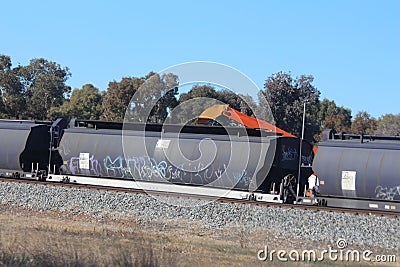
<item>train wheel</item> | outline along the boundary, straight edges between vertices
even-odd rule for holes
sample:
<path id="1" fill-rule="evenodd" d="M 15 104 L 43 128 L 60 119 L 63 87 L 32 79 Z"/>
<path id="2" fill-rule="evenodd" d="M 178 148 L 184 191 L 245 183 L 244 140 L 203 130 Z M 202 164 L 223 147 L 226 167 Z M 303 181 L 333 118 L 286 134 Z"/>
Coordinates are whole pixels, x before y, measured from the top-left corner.
<path id="1" fill-rule="evenodd" d="M 323 199 L 321 199 L 318 204 L 318 205 L 323 207 L 327 207 L 327 200 Z"/>

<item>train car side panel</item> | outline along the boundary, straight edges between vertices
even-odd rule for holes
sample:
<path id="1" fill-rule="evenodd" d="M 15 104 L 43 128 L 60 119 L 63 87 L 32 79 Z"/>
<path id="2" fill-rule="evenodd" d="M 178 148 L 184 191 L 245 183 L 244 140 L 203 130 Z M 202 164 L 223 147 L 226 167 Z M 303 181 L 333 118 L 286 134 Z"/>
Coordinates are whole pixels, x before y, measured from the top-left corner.
<path id="1" fill-rule="evenodd" d="M 349 197 L 400 201 L 400 147 L 398 143 L 382 142 L 376 142 L 362 143 L 351 141 L 342 141 L 321 142 L 313 164 L 313 168 L 317 173 L 321 183 L 320 188 L 321 194 L 327 195 Z"/>
<path id="2" fill-rule="evenodd" d="M 32 165 L 34 169 L 46 170 L 48 166 L 50 141 L 50 136 L 47 125 L 39 125 L 32 123 L 24 123 L 24 124 L 16 122 L 14 123 L 10 122 L 4 123 L 0 123 L 0 143 L 1 147 L 0 152 L 0 169 L 21 172 L 28 172 L 32 170 Z"/>

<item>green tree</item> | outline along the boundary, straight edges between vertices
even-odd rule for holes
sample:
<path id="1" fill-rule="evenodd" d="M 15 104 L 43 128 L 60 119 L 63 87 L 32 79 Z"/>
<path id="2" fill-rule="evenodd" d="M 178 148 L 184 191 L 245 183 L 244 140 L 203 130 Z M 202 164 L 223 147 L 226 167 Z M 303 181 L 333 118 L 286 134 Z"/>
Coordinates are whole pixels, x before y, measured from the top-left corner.
<path id="1" fill-rule="evenodd" d="M 264 93 L 267 100 L 276 123 L 276 126 L 286 131 L 301 137 L 302 123 L 303 104 L 306 103 L 306 115 L 307 129 L 309 133 L 307 139 L 312 139 L 312 132 L 317 131 L 319 128 L 317 115 L 319 107 L 319 98 L 320 92 L 313 84 L 313 76 L 309 75 L 302 75 L 297 78 L 292 78 L 291 73 L 278 72 L 267 79 L 264 85 Z"/>
<path id="2" fill-rule="evenodd" d="M 349 132 L 351 128 L 351 121 L 352 117 L 351 114 L 351 110 L 343 107 L 342 106 L 338 107 L 335 102 L 336 101 L 331 101 L 325 98 L 320 102 L 320 106 L 318 114 L 318 119 L 320 123 L 321 131 L 325 129 L 333 129 L 337 132 Z"/>
<path id="3" fill-rule="evenodd" d="M 145 103 L 151 103 L 153 106 L 150 113 L 150 117 L 146 115 L 141 117 L 137 112 L 137 114 L 141 121 L 145 121 L 147 118 L 147 122 L 156 123 L 164 123 L 171 109 L 175 108 L 178 104 L 178 101 L 176 97 L 178 94 L 178 77 L 171 73 L 160 75 L 156 74 L 146 77 L 146 81 L 143 86 L 144 92 L 151 92 L 143 97 Z"/>
<path id="4" fill-rule="evenodd" d="M 91 84 L 86 84 L 80 89 L 74 89 L 71 96 L 69 100 L 65 101 L 62 106 L 51 109 L 51 119 L 54 119 L 58 117 L 63 117 L 68 119 L 75 118 L 94 120 L 99 120 L 103 114 L 102 103 L 102 96 L 98 89 Z"/>
<path id="5" fill-rule="evenodd" d="M 176 96 L 178 93 L 178 77 L 171 73 L 161 75 L 151 72 L 144 77 L 134 77 L 124 78 L 119 82 L 110 82 L 107 90 L 103 98 L 104 117 L 108 120 L 112 120 L 121 121 L 125 118 L 129 121 L 136 122 L 143 122 L 162 123 L 168 116 L 170 109 L 174 108 L 178 103 Z M 125 113 L 128 115 L 125 117 Z"/>
<path id="6" fill-rule="evenodd" d="M 179 98 L 179 106 L 174 111 L 171 118 L 170 122 L 180 124 L 194 124 L 199 115 L 205 110 L 209 107 L 218 104 L 224 103 L 218 100 L 219 96 L 217 92 L 214 87 L 208 84 L 203 85 L 193 85 L 191 89 L 186 93 L 182 93 Z"/>
<path id="7" fill-rule="evenodd" d="M 125 114 L 127 108 L 132 97 L 139 88 L 144 82 L 145 80 L 144 78 L 130 77 L 124 77 L 120 82 L 114 81 L 109 83 L 107 90 L 103 96 L 103 100 L 104 116 L 106 120 L 115 121 L 123 121 Z"/>
<path id="8" fill-rule="evenodd" d="M 3 99 L 2 93 L 0 89 L 0 119 L 4 119 L 8 117 L 7 116 L 5 110 Z"/>
<path id="9" fill-rule="evenodd" d="M 193 85 L 191 89 L 186 93 L 182 93 L 179 98 L 179 102 L 181 103 L 188 100 L 196 98 L 202 98 L 200 97 L 207 98 L 216 99 L 218 98 L 218 94 L 214 87 L 210 85 L 206 84 L 207 85 Z"/>
<path id="10" fill-rule="evenodd" d="M 23 85 L 20 81 L 20 78 L 16 72 L 16 70 L 11 68 L 12 66 L 11 60 L 9 56 L 0 55 L 0 112 L 4 118 L 21 119 L 25 117 L 26 109 L 24 94 L 24 89 Z"/>
<path id="11" fill-rule="evenodd" d="M 245 99 L 250 100 L 250 96 L 244 96 L 235 93 L 230 90 L 226 89 L 224 89 L 216 91 L 217 95 L 217 100 L 218 100 L 227 104 L 232 108 L 239 111 L 244 111 L 243 113 L 247 114 L 250 112 L 249 108 L 250 107 L 246 105 Z"/>
<path id="12" fill-rule="evenodd" d="M 213 86 L 209 84 L 196 84 L 186 93 L 182 93 L 179 98 L 179 107 L 174 112 L 174 117 L 170 119 L 172 123 L 178 123 L 180 124 L 185 123 L 194 124 L 200 114 L 208 108 L 214 105 L 227 104 L 232 108 L 241 112 L 249 116 L 255 116 L 253 113 L 258 111 L 258 106 L 250 95 L 237 94 L 228 89 L 222 89 L 218 90 Z M 221 123 L 225 125 L 237 125 L 237 123 L 232 121 L 226 120 L 222 117 L 218 118 L 218 123 Z"/>
<path id="13" fill-rule="evenodd" d="M 356 114 L 356 115 L 352 123 L 351 128 L 352 133 L 357 134 L 372 134 L 376 131 L 377 127 L 377 123 L 376 119 L 371 116 L 370 114 L 365 111 L 361 111 Z"/>
<path id="14" fill-rule="evenodd" d="M 377 128 L 375 132 L 376 134 L 393 135 L 400 135 L 400 114 L 385 114 L 378 119 L 377 124 Z"/>
<path id="15" fill-rule="evenodd" d="M 262 114 L 255 114 L 253 113 L 258 113 L 258 110 L 259 108 L 257 104 L 252 97 L 253 96 L 247 95 L 243 95 L 239 94 L 239 100 L 238 98 L 239 105 L 239 109 L 238 109 L 240 112 L 249 116 L 253 116 L 257 115 L 258 116 Z M 265 118 L 260 116 L 260 119 L 265 119 Z"/>
<path id="16" fill-rule="evenodd" d="M 19 66 L 16 70 L 24 87 L 23 89 L 26 101 L 27 117 L 33 119 L 38 119 L 42 120 L 49 117 L 49 112 L 52 107 L 57 107 L 61 106 L 71 90 L 71 88 L 65 84 L 67 80 L 71 75 L 67 67 L 63 68 L 58 64 L 42 58 L 37 59 L 32 59 L 28 66 Z"/>

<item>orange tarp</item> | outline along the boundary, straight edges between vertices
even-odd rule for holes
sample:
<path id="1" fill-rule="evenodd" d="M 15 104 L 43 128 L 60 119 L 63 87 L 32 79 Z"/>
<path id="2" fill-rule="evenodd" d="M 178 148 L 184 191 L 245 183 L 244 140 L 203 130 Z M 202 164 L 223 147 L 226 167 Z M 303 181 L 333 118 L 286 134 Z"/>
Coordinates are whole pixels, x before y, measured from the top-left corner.
<path id="1" fill-rule="evenodd" d="M 198 117 L 198 122 L 203 123 L 210 120 L 213 120 L 222 115 L 243 125 L 250 128 L 263 129 L 274 132 L 279 133 L 285 136 L 297 137 L 269 123 L 246 115 L 236 110 L 229 107 L 226 103 L 225 105 L 215 105 L 208 108 Z"/>

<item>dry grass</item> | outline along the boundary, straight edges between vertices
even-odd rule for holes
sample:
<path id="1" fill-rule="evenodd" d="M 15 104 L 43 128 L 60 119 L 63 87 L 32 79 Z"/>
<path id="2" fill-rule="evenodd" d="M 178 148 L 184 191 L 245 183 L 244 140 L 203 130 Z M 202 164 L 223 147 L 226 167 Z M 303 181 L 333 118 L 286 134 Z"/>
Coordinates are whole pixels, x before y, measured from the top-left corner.
<path id="1" fill-rule="evenodd" d="M 15 217 L 10 220 L 6 220 L 2 217 L 0 241 L 1 250 L 0 253 L 0 265 L 11 266 L 159 266 L 158 259 L 154 254 L 155 253 L 151 243 L 144 240 L 142 236 L 131 235 L 124 238 L 105 228 L 95 228 L 89 229 L 88 225 L 60 224 L 50 221 L 33 218 L 28 219 L 24 218 Z M 169 262 L 169 259 L 166 254 L 163 258 Z"/>
<path id="2" fill-rule="evenodd" d="M 252 232 L 242 226 L 223 231 L 207 230 L 198 225 L 175 221 L 153 223 L 148 225 L 138 224 L 134 221 L 118 221 L 105 218 L 101 220 L 95 220 L 89 216 L 75 215 L 49 212 L 39 213 L 28 210 L 11 210 L 5 207 L 0 207 L 0 266 L 192 266 L 287 266 L 282 262 L 261 262 L 257 260 L 257 252 L 265 241 L 266 232 Z M 325 266 L 328 262 L 310 264 L 304 263 L 295 263 L 294 266 Z M 277 248 L 285 242 L 278 241 L 273 248 Z M 353 266 L 353 264 L 344 264 L 340 266 Z M 337 266 L 336 262 L 329 266 Z"/>
<path id="3" fill-rule="evenodd" d="M 254 252 L 249 249 L 244 251 L 240 244 L 218 240 L 210 242 L 206 234 L 194 231 L 191 235 L 186 235 L 179 234 L 181 228 L 177 226 L 154 225 L 147 227 L 139 226 L 132 222 L 95 221 L 79 216 L 61 216 L 54 214 L 33 214 L 32 211 L 4 212 L 0 217 L 0 266 L 190 266 L 238 266 L 245 265 L 250 262 L 254 264 L 258 263 Z"/>

